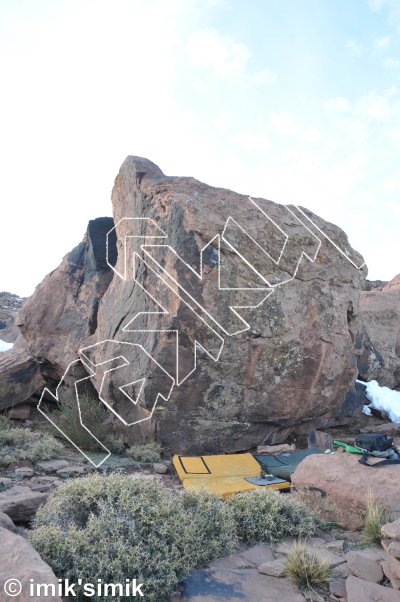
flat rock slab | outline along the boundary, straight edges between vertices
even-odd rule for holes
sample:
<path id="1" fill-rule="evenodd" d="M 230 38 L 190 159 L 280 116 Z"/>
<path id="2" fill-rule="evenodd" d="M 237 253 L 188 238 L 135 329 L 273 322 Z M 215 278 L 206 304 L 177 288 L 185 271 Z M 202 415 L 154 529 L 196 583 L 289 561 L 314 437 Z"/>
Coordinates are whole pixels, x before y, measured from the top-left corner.
<path id="1" fill-rule="evenodd" d="M 304 502 L 308 507 L 318 511 L 321 516 L 327 520 L 335 521 L 347 529 L 356 529 L 363 527 L 363 516 L 366 510 L 369 491 L 378 498 L 385 509 L 393 513 L 395 518 L 400 517 L 400 465 L 383 466 L 373 472 L 370 467 L 359 464 L 359 454 L 343 453 L 345 454 L 316 454 L 306 457 L 299 465 L 292 475 L 292 491 L 296 499 Z"/>
<path id="2" fill-rule="evenodd" d="M 244 559 L 241 555 L 237 554 L 232 554 L 222 558 L 218 560 L 210 565 L 210 569 L 214 570 L 217 569 L 243 569 L 244 567 L 248 568 L 251 567 L 255 569 L 257 568 L 256 564 L 255 564 L 248 560 Z"/>
<path id="3" fill-rule="evenodd" d="M 353 576 L 349 576 L 346 581 L 346 590 L 348 602 L 400 602 L 400 592 L 374 583 L 363 580 Z"/>
<path id="4" fill-rule="evenodd" d="M 346 596 L 346 580 L 344 579 L 338 579 L 337 581 L 333 581 L 329 583 L 330 593 L 335 596 L 339 598 L 345 598 Z"/>
<path id="5" fill-rule="evenodd" d="M 51 472 L 56 471 L 60 469 L 65 468 L 69 466 L 68 462 L 64 460 L 50 460 L 52 461 L 47 461 L 37 462 L 37 466 L 41 468 L 43 470 L 47 472 Z"/>
<path id="6" fill-rule="evenodd" d="M 284 575 L 286 567 L 286 563 L 284 559 L 278 559 L 269 561 L 262 564 L 258 567 L 258 571 L 263 574 L 277 577 L 281 577 Z"/>
<path id="7" fill-rule="evenodd" d="M 0 527 L 0 540 L 2 545 L 0 547 L 0 600 L 5 602 L 9 600 L 14 600 L 17 602 L 26 602 L 30 601 L 43 602 L 51 600 L 54 602 L 61 602 L 61 598 L 56 595 L 51 595 L 45 596 L 43 590 L 41 595 L 37 596 L 30 596 L 29 588 L 31 578 L 35 584 L 54 584 L 56 593 L 57 591 L 58 580 L 51 569 L 40 557 L 38 553 L 26 539 L 7 530 Z M 22 589 L 18 595 L 7 596 L 4 592 L 4 586 L 9 579 L 17 580 L 21 583 Z"/>
<path id="8" fill-rule="evenodd" d="M 390 539 L 394 539 L 395 540 L 400 541 L 400 521 L 399 519 L 393 522 L 389 523 L 386 523 L 386 524 L 382 526 L 381 531 L 384 536 Z"/>
<path id="9" fill-rule="evenodd" d="M 36 512 L 39 506 L 45 503 L 50 493 L 33 492 L 29 487 L 21 486 L 15 486 L 12 488 L 0 493 L 0 511 L 8 515 L 13 521 L 20 522 L 26 522 L 30 521 Z"/>
<path id="10" fill-rule="evenodd" d="M 392 556 L 398 559 L 400 559 L 400 541 L 393 540 L 395 541 L 391 541 L 387 548 L 387 553 Z"/>
<path id="11" fill-rule="evenodd" d="M 257 565 L 270 561 L 274 560 L 273 552 L 269 547 L 262 545 L 258 545 L 240 553 L 241 556 L 247 560 Z"/>
<path id="12" fill-rule="evenodd" d="M 355 576 L 374 583 L 379 583 L 383 578 L 383 572 L 381 566 L 377 564 L 377 562 L 367 557 L 356 552 L 349 552 L 346 556 L 348 566 Z"/>
<path id="13" fill-rule="evenodd" d="M 237 570 L 219 569 L 215 570 L 194 570 L 184 583 L 184 589 L 180 596 L 184 602 L 300 602 L 305 602 L 304 596 L 298 592 L 297 588 L 291 581 L 261 574 L 251 569 Z"/>
<path id="14" fill-rule="evenodd" d="M 381 566 L 383 571 L 385 575 L 390 581 L 392 588 L 396 590 L 400 590 L 400 581 L 397 576 L 395 572 L 392 570 L 391 563 L 388 561 L 384 561 Z"/>
<path id="15" fill-rule="evenodd" d="M 78 466 L 67 466 L 67 467 L 56 470 L 56 473 L 60 475 L 65 474 L 83 474 L 84 472 L 84 467 Z"/>

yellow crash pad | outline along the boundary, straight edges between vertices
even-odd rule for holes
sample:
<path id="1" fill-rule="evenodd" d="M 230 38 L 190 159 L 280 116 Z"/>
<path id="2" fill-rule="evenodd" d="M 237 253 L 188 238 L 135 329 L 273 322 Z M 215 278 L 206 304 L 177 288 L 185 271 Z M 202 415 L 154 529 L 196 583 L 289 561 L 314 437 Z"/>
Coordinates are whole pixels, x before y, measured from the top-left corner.
<path id="1" fill-rule="evenodd" d="M 261 466 L 249 452 L 242 454 L 236 454 L 192 457 L 184 456 L 173 456 L 173 463 L 183 484 L 186 489 L 199 489 L 203 487 L 208 491 L 216 494 L 223 498 L 230 497 L 236 493 L 256 489 L 260 487 L 245 480 L 245 477 L 257 477 L 260 473 Z M 290 487 L 290 482 L 262 486 L 269 489 L 286 489 Z"/>

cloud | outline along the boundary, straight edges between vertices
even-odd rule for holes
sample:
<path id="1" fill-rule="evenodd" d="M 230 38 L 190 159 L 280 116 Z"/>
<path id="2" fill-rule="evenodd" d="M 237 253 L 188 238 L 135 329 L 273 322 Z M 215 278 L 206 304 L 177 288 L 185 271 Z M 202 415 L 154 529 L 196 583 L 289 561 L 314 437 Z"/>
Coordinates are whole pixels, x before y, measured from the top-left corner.
<path id="1" fill-rule="evenodd" d="M 351 108 L 351 104 L 349 100 L 345 98 L 341 97 L 335 97 L 337 98 L 332 98 L 325 102 L 324 103 L 324 107 L 328 112 L 332 112 L 339 113 L 349 112 Z"/>
<path id="2" fill-rule="evenodd" d="M 382 7 L 384 3 L 384 0 L 369 0 L 368 3 L 368 4 L 372 10 L 376 12 L 380 10 Z"/>
<path id="3" fill-rule="evenodd" d="M 264 132 L 261 131 L 257 133 L 249 133 L 245 131 L 241 131 L 230 139 L 240 146 L 245 152 L 249 153 L 255 151 L 255 150 L 264 151 L 268 150 L 269 146 L 269 143 Z"/>
<path id="4" fill-rule="evenodd" d="M 384 179 L 383 188 L 385 192 L 390 193 L 394 191 L 395 189 L 400 187 L 400 181 L 399 179 L 394 177 Z"/>
<path id="5" fill-rule="evenodd" d="M 249 82 L 257 86 L 259 86 L 267 84 L 267 85 L 276 83 L 277 78 L 277 74 L 270 69 L 266 68 L 262 70 L 253 74 L 248 78 Z"/>
<path id="6" fill-rule="evenodd" d="M 232 118 L 232 114 L 231 110 L 225 108 L 221 108 L 219 112 L 217 118 L 212 121 L 218 131 L 221 133 L 225 133 L 229 129 L 231 128 L 233 120 Z"/>
<path id="7" fill-rule="evenodd" d="M 276 131 L 282 133 L 287 133 L 292 134 L 296 132 L 298 128 L 295 125 L 291 116 L 287 112 L 282 112 L 278 114 L 274 111 L 270 111 L 270 122 Z"/>
<path id="8" fill-rule="evenodd" d="M 366 49 L 353 40 L 351 40 L 347 42 L 346 47 L 347 48 L 351 51 L 354 56 L 360 57 L 366 53 L 367 51 Z"/>
<path id="9" fill-rule="evenodd" d="M 391 35 L 387 35 L 385 36 L 379 37 L 374 40 L 373 45 L 375 50 L 381 50 L 387 48 L 389 44 L 391 39 Z"/>
<path id="10" fill-rule="evenodd" d="M 214 29 L 204 29 L 189 36 L 189 41 L 186 48 L 186 53 L 191 64 L 196 65 L 203 65 L 211 68 L 214 76 L 219 77 L 227 77 L 243 72 L 246 66 L 248 59 L 253 55 L 245 44 L 235 43 L 232 37 L 228 35 L 223 35 Z"/>
<path id="11" fill-rule="evenodd" d="M 384 59 L 384 63 L 383 63 L 385 67 L 393 68 L 397 69 L 400 68 L 400 58 L 394 57 L 388 57 Z"/>

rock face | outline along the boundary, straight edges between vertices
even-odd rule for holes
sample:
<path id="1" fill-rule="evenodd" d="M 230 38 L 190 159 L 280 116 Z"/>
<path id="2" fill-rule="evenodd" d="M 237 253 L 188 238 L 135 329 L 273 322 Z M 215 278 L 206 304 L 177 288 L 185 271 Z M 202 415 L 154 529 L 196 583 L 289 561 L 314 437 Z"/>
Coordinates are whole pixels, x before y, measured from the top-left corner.
<path id="1" fill-rule="evenodd" d="M 400 515 L 400 465 L 381 466 L 375 469 L 370 467 L 361 465 L 358 461 L 361 455 L 349 453 L 342 453 L 333 455 L 317 454 L 306 457 L 299 465 L 292 475 L 292 491 L 297 499 L 305 502 L 307 506 L 318 511 L 324 519 L 335 521 L 346 529 L 357 529 L 362 527 L 368 500 L 369 491 L 397 519 Z M 371 459 L 370 463 L 376 461 Z"/>
<path id="2" fill-rule="evenodd" d="M 361 292 L 360 309 L 365 326 L 366 332 L 363 343 L 363 352 L 358 361 L 360 376 L 368 381 L 375 380 L 382 386 L 386 386 L 392 389 L 400 390 L 400 273 L 380 291 Z"/>
<path id="3" fill-rule="evenodd" d="M 20 333 L 18 328 L 15 323 L 16 316 L 23 303 L 26 298 L 21 298 L 14 294 L 4 291 L 0 293 L 0 339 L 8 343 L 15 343 Z"/>
<path id="4" fill-rule="evenodd" d="M 55 602 L 61 602 L 61 598 L 57 596 L 58 588 L 58 580 L 51 569 L 40 557 L 29 542 L 19 535 L 15 534 L 8 530 L 0 527 L 0 539 L 1 543 L 0 550 L 0 599 L 5 601 L 11 599 L 20 602 L 31 601 L 44 602 L 51 599 Z M 36 594 L 36 584 L 48 584 L 49 588 L 46 592 L 43 586 L 38 595 L 30 595 L 31 579 L 35 588 L 32 593 Z"/>
<path id="5" fill-rule="evenodd" d="M 303 208 L 281 205 L 218 188 L 213 188 L 191 178 L 165 176 L 157 166 L 143 158 L 127 157 L 116 179 L 112 195 L 115 226 L 108 238 L 109 259 L 106 263 L 105 238 L 114 225 L 110 217 L 91 221 L 85 239 L 63 261 L 59 268 L 48 275 L 22 307 L 17 322 L 44 379 L 52 390 L 71 362 L 81 359 L 65 378 L 65 395 L 74 392 L 74 384 L 85 375 L 111 409 L 127 426 L 126 437 L 133 442 L 155 437 L 177 453 L 230 452 L 283 441 L 294 428 L 304 432 L 352 420 L 362 409 L 363 402 L 355 395 L 346 396 L 357 376 L 357 355 L 362 352 L 363 333 L 358 304 L 366 273 L 361 256 L 351 248 L 343 231 Z"/>

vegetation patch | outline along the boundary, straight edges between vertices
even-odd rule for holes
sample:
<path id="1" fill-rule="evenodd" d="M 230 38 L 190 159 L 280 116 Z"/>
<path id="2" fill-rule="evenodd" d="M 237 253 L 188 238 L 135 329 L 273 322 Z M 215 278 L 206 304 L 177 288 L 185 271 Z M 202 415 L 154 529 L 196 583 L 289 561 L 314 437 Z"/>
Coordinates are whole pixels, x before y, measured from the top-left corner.
<path id="1" fill-rule="evenodd" d="M 364 518 L 363 533 L 364 541 L 367 543 L 380 546 L 381 542 L 385 537 L 381 531 L 381 527 L 393 519 L 388 511 L 387 511 L 380 505 L 378 500 L 370 492 L 369 494 L 367 508 Z"/>
<path id="2" fill-rule="evenodd" d="M 326 559 L 321 559 L 316 549 L 310 549 L 305 542 L 300 541 L 294 543 L 287 555 L 285 573 L 287 577 L 295 582 L 299 588 L 311 590 L 324 584 L 329 580 L 333 573 L 329 566 L 329 561 Z"/>
<path id="3" fill-rule="evenodd" d="M 146 463 L 150 463 L 159 462 L 162 449 L 160 444 L 153 442 L 148 443 L 140 445 L 134 445 L 125 452 L 132 460 L 139 462 Z"/>
<path id="4" fill-rule="evenodd" d="M 59 400 L 58 405 L 59 409 L 52 412 L 50 417 L 60 430 L 51 426 L 51 432 L 57 436 L 73 442 L 79 448 L 86 451 L 99 452 L 104 450 L 95 439 L 99 441 L 104 445 L 113 453 L 122 453 L 125 448 L 122 435 L 116 433 L 113 423 L 109 421 L 109 416 L 105 406 L 101 401 L 88 395 L 84 395 L 79 397 L 81 416 L 80 417 L 78 404 L 75 399 L 71 400 Z M 82 426 L 81 419 L 83 423 L 96 439 L 93 438 L 88 431 Z"/>
<path id="5" fill-rule="evenodd" d="M 4 429 L 0 429 L 0 466 L 23 460 L 28 460 L 34 463 L 38 461 L 53 459 L 63 453 L 64 449 L 62 444 L 54 439 L 51 435 L 35 432 L 31 432 L 27 429 L 8 428 Z"/>
<path id="6" fill-rule="evenodd" d="M 126 579 L 136 578 L 143 586 L 146 601 L 153 602 L 168 601 L 175 585 L 195 568 L 213 559 L 229 554 L 233 549 L 236 542 L 236 530 L 231 508 L 216 496 L 206 492 L 182 491 L 175 495 L 170 493 L 159 482 L 115 474 L 108 476 L 94 475 L 67 483 L 53 494 L 47 503 L 37 511 L 30 541 L 42 557 L 54 570 L 58 578 L 68 578 L 76 583 L 78 578 L 91 583 L 100 578 L 103 583 L 125 583 Z M 112 600 L 112 597 L 102 596 L 101 600 Z M 83 595 L 76 600 L 85 600 Z"/>
<path id="7" fill-rule="evenodd" d="M 289 494 L 282 494 L 275 490 L 256 489 L 251 491 L 237 494 L 227 500 L 227 504 L 233 511 L 238 537 L 249 543 L 270 543 L 281 540 L 289 536 L 307 537 L 313 534 L 317 526 L 318 519 L 314 513 L 310 512 L 304 504 L 296 500 Z"/>

